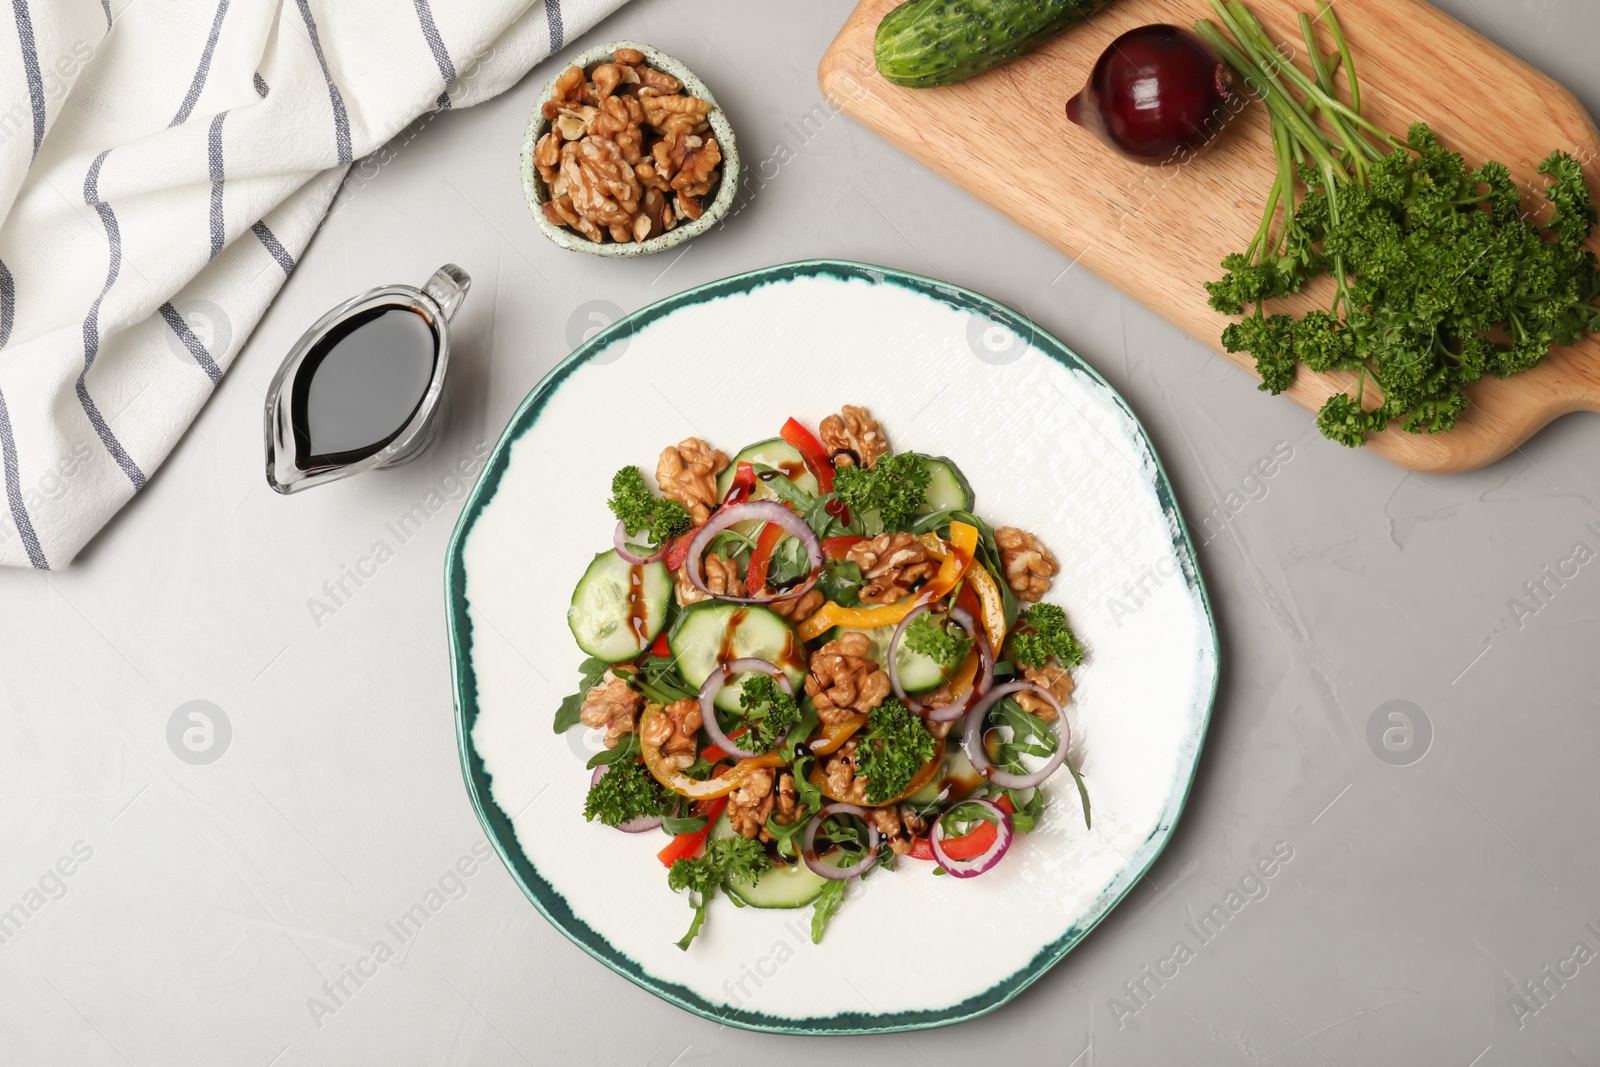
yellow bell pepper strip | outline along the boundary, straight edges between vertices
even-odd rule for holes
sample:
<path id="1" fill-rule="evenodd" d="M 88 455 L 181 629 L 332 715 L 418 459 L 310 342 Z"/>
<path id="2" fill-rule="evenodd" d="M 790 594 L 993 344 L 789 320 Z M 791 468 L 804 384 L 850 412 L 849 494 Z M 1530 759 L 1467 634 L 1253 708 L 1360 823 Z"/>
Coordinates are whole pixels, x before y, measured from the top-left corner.
<path id="1" fill-rule="evenodd" d="M 808 742 L 809 750 L 816 755 L 827 755 L 837 750 L 852 736 L 865 726 L 869 717 L 863 713 L 849 717 L 834 725 L 822 725 L 819 731 Z"/>
<path id="2" fill-rule="evenodd" d="M 895 804 L 921 789 L 930 782 L 942 767 L 946 744 L 945 739 L 939 739 L 932 757 L 911 780 L 904 791 L 879 805 L 870 805 L 863 800 L 837 795 L 831 792 L 820 765 L 813 769 L 809 779 L 830 800 L 855 804 L 866 807 L 884 807 Z"/>
<path id="3" fill-rule="evenodd" d="M 898 603 L 864 608 L 845 608 L 831 601 L 825 603 L 798 628 L 802 641 L 811 641 L 834 626 L 868 629 L 898 624 L 914 607 L 943 597 L 956 588 L 971 566 L 978 542 L 977 527 L 953 520 L 950 524 L 951 539 L 938 572 L 916 595 Z"/>
<path id="4" fill-rule="evenodd" d="M 759 767 L 782 767 L 785 761 L 777 750 L 749 759 L 744 759 L 716 776 L 705 780 L 694 779 L 682 773 L 673 759 L 662 754 L 658 746 L 645 741 L 646 723 L 665 712 L 661 704 L 650 703 L 645 707 L 639 722 L 642 755 L 648 769 L 661 785 L 679 795 L 696 800 L 705 800 L 726 795 L 738 787 L 743 779 Z"/>
<path id="5" fill-rule="evenodd" d="M 1001 655 L 1001 650 L 1006 634 L 1006 630 L 1003 599 L 999 588 L 986 567 L 980 565 L 969 568 L 965 576 L 966 582 L 976 595 L 981 607 L 982 624 L 991 647 L 997 658 Z"/>

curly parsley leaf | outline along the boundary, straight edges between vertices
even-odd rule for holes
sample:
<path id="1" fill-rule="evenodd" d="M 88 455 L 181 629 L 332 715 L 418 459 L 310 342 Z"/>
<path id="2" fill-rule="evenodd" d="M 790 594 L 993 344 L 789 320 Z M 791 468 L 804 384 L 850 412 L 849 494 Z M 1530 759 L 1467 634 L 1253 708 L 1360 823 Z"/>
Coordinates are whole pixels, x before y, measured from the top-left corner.
<path id="1" fill-rule="evenodd" d="M 972 642 L 958 627 L 953 630 L 948 616 L 937 616 L 930 611 L 922 614 L 912 621 L 903 638 L 903 646 L 910 651 L 924 656 L 945 667 L 953 666 L 965 656 Z"/>
<path id="2" fill-rule="evenodd" d="M 563 733 L 578 723 L 583 701 L 589 690 L 600 683 L 603 675 L 612 665 L 606 661 L 589 656 L 580 666 L 582 677 L 577 692 L 563 699 L 557 710 L 554 721 L 554 732 Z"/>
<path id="3" fill-rule="evenodd" d="M 912 713 L 900 700 L 889 698 L 869 713 L 867 726 L 857 750 L 858 775 L 867 777 L 866 798 L 869 804 L 881 804 L 902 793 L 934 754 L 936 743 L 922 718 Z"/>
<path id="4" fill-rule="evenodd" d="M 1063 667 L 1070 668 L 1082 663 L 1085 651 L 1068 624 L 1064 610 L 1058 606 L 1047 604 L 1034 604 L 1021 613 L 1010 641 L 1011 659 L 1021 667 L 1041 668 L 1054 656 Z"/>
<path id="5" fill-rule="evenodd" d="M 621 469 L 615 474 L 612 483 L 612 496 L 608 503 L 611 510 L 623 524 L 629 537 L 648 531 L 651 543 L 659 545 L 690 527 L 691 517 L 681 504 L 675 501 L 656 497 L 651 491 L 637 467 L 629 466 Z"/>
<path id="6" fill-rule="evenodd" d="M 741 721 L 748 733 L 739 738 L 740 747 L 752 752 L 768 752 L 801 720 L 800 710 L 792 697 L 780 689 L 772 677 L 761 673 L 754 673 L 746 676 L 740 690 Z"/>
<path id="7" fill-rule="evenodd" d="M 909 527 L 924 504 L 931 473 L 916 453 L 901 453 L 880 458 L 871 471 L 861 466 L 842 467 L 835 475 L 834 492 L 857 516 L 875 515 L 884 530 L 898 531 Z"/>
<path id="8" fill-rule="evenodd" d="M 688 890 L 695 914 L 688 932 L 676 945 L 686 951 L 703 926 L 707 906 L 719 887 L 728 879 L 755 884 L 771 865 L 760 841 L 738 837 L 713 839 L 700 857 L 675 860 L 668 873 L 668 887 L 675 891 Z"/>
<path id="9" fill-rule="evenodd" d="M 664 814 L 670 810 L 670 801 L 665 791 L 643 764 L 634 759 L 609 763 L 609 770 L 591 786 L 586 797 L 584 811 L 585 820 L 597 820 L 608 826 L 616 826 L 638 817 Z"/>

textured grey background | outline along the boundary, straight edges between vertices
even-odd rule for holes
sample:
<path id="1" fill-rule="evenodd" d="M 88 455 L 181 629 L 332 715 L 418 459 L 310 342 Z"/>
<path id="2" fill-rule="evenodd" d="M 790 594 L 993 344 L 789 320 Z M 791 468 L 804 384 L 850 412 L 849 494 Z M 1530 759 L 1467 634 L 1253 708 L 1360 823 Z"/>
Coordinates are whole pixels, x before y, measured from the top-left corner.
<path id="1" fill-rule="evenodd" d="M 1469 475 L 1422 477 L 1320 441 L 1300 408 L 1259 395 L 1249 377 L 945 182 L 822 106 L 813 72 L 848 2 L 636 0 L 572 48 L 618 36 L 654 42 L 700 71 L 728 110 L 758 181 L 734 222 L 676 254 L 616 263 L 558 252 L 526 219 L 515 162 L 527 109 L 554 63 L 489 105 L 421 122 L 391 145 L 389 161 L 354 172 L 344 197 L 216 396 L 151 486 L 65 574 L 0 573 L 0 910 L 44 884 L 51 896 L 0 949 L 0 1060 L 9 1065 L 592 1064 L 801 1063 L 842 1056 L 910 1067 L 994 1061 L 1053 1064 L 1589 1064 L 1600 1053 L 1600 875 L 1595 783 L 1600 563 L 1570 563 L 1564 585 L 1545 580 L 1581 543 L 1600 550 L 1599 420 L 1564 418 L 1503 462 Z M 1174 840 L 1144 883 L 1069 957 L 1011 1005 L 979 1021 L 933 1033 L 820 1041 L 723 1030 L 655 999 L 588 958 L 537 915 L 497 863 L 474 865 L 460 892 L 333 1014 L 316 1019 L 307 1003 L 484 839 L 462 789 L 453 733 L 441 584 L 443 548 L 461 503 L 451 466 L 495 437 L 524 393 L 570 348 L 570 318 L 592 299 L 630 310 L 695 284 L 758 266 L 809 256 L 855 258 L 947 278 L 1020 309 L 1073 346 L 1125 395 L 1155 437 L 1191 521 L 1234 510 L 1198 552 L 1222 632 L 1223 679 L 1196 786 Z M 419 282 L 445 260 L 463 264 L 476 282 L 459 320 L 453 423 L 419 463 L 283 500 L 261 478 L 261 392 L 297 333 L 336 299 L 380 282 Z M 1444 7 L 1600 105 L 1596 9 L 1584 0 L 1446 0 Z M 168 748 L 168 720 L 192 700 L 210 701 L 231 724 L 231 743 L 216 762 L 193 766 Z M 342 604 L 323 591 L 436 488 L 443 507 Z M 1206 944 L 1188 930 L 1276 846 L 1293 858 Z M 1151 974 L 1182 940 L 1194 954 L 1158 987 Z M 1262 479 L 1254 466 L 1286 443 L 1293 457 Z"/>

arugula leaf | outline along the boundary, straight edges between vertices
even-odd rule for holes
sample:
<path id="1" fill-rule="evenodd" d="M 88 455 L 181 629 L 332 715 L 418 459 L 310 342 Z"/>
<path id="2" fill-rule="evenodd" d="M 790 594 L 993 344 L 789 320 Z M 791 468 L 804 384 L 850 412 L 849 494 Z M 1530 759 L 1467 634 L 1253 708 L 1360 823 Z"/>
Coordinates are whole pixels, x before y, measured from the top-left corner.
<path id="1" fill-rule="evenodd" d="M 859 589 L 866 581 L 858 564 L 851 560 L 825 560 L 822 574 L 816 587 L 826 598 L 842 607 L 860 607 Z"/>
<path id="2" fill-rule="evenodd" d="M 664 705 L 673 703 L 678 700 L 696 698 L 699 691 L 689 686 L 683 677 L 673 657 L 652 656 L 645 660 L 641 671 L 635 677 L 634 684 L 651 700 Z"/>
<path id="3" fill-rule="evenodd" d="M 612 665 L 606 661 L 591 657 L 587 657 L 580 666 L 582 676 L 577 692 L 563 699 L 557 710 L 554 721 L 554 731 L 559 734 L 578 724 L 582 704 L 588 690 L 599 684 L 603 675 Z"/>
<path id="4" fill-rule="evenodd" d="M 843 902 L 847 885 L 847 881 L 828 881 L 824 885 L 814 905 L 811 927 L 811 938 L 814 944 L 819 944 L 829 921 L 839 909 Z"/>
<path id="5" fill-rule="evenodd" d="M 811 567 L 803 543 L 798 539 L 791 536 L 786 536 L 778 542 L 770 556 L 767 575 L 768 586 L 772 588 L 785 588 L 799 581 L 809 574 Z"/>

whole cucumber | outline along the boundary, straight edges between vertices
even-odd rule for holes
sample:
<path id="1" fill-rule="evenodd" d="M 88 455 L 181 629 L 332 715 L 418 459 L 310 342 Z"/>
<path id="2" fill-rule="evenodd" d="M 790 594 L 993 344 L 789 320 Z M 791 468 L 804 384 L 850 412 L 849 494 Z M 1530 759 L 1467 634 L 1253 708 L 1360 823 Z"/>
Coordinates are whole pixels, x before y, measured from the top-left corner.
<path id="1" fill-rule="evenodd" d="M 887 80 L 898 85 L 917 88 L 953 84 L 1024 54 L 1068 27 L 1088 19 L 1113 0 L 906 0 L 887 14 L 880 23 L 875 36 L 874 52 L 877 69 Z"/>

